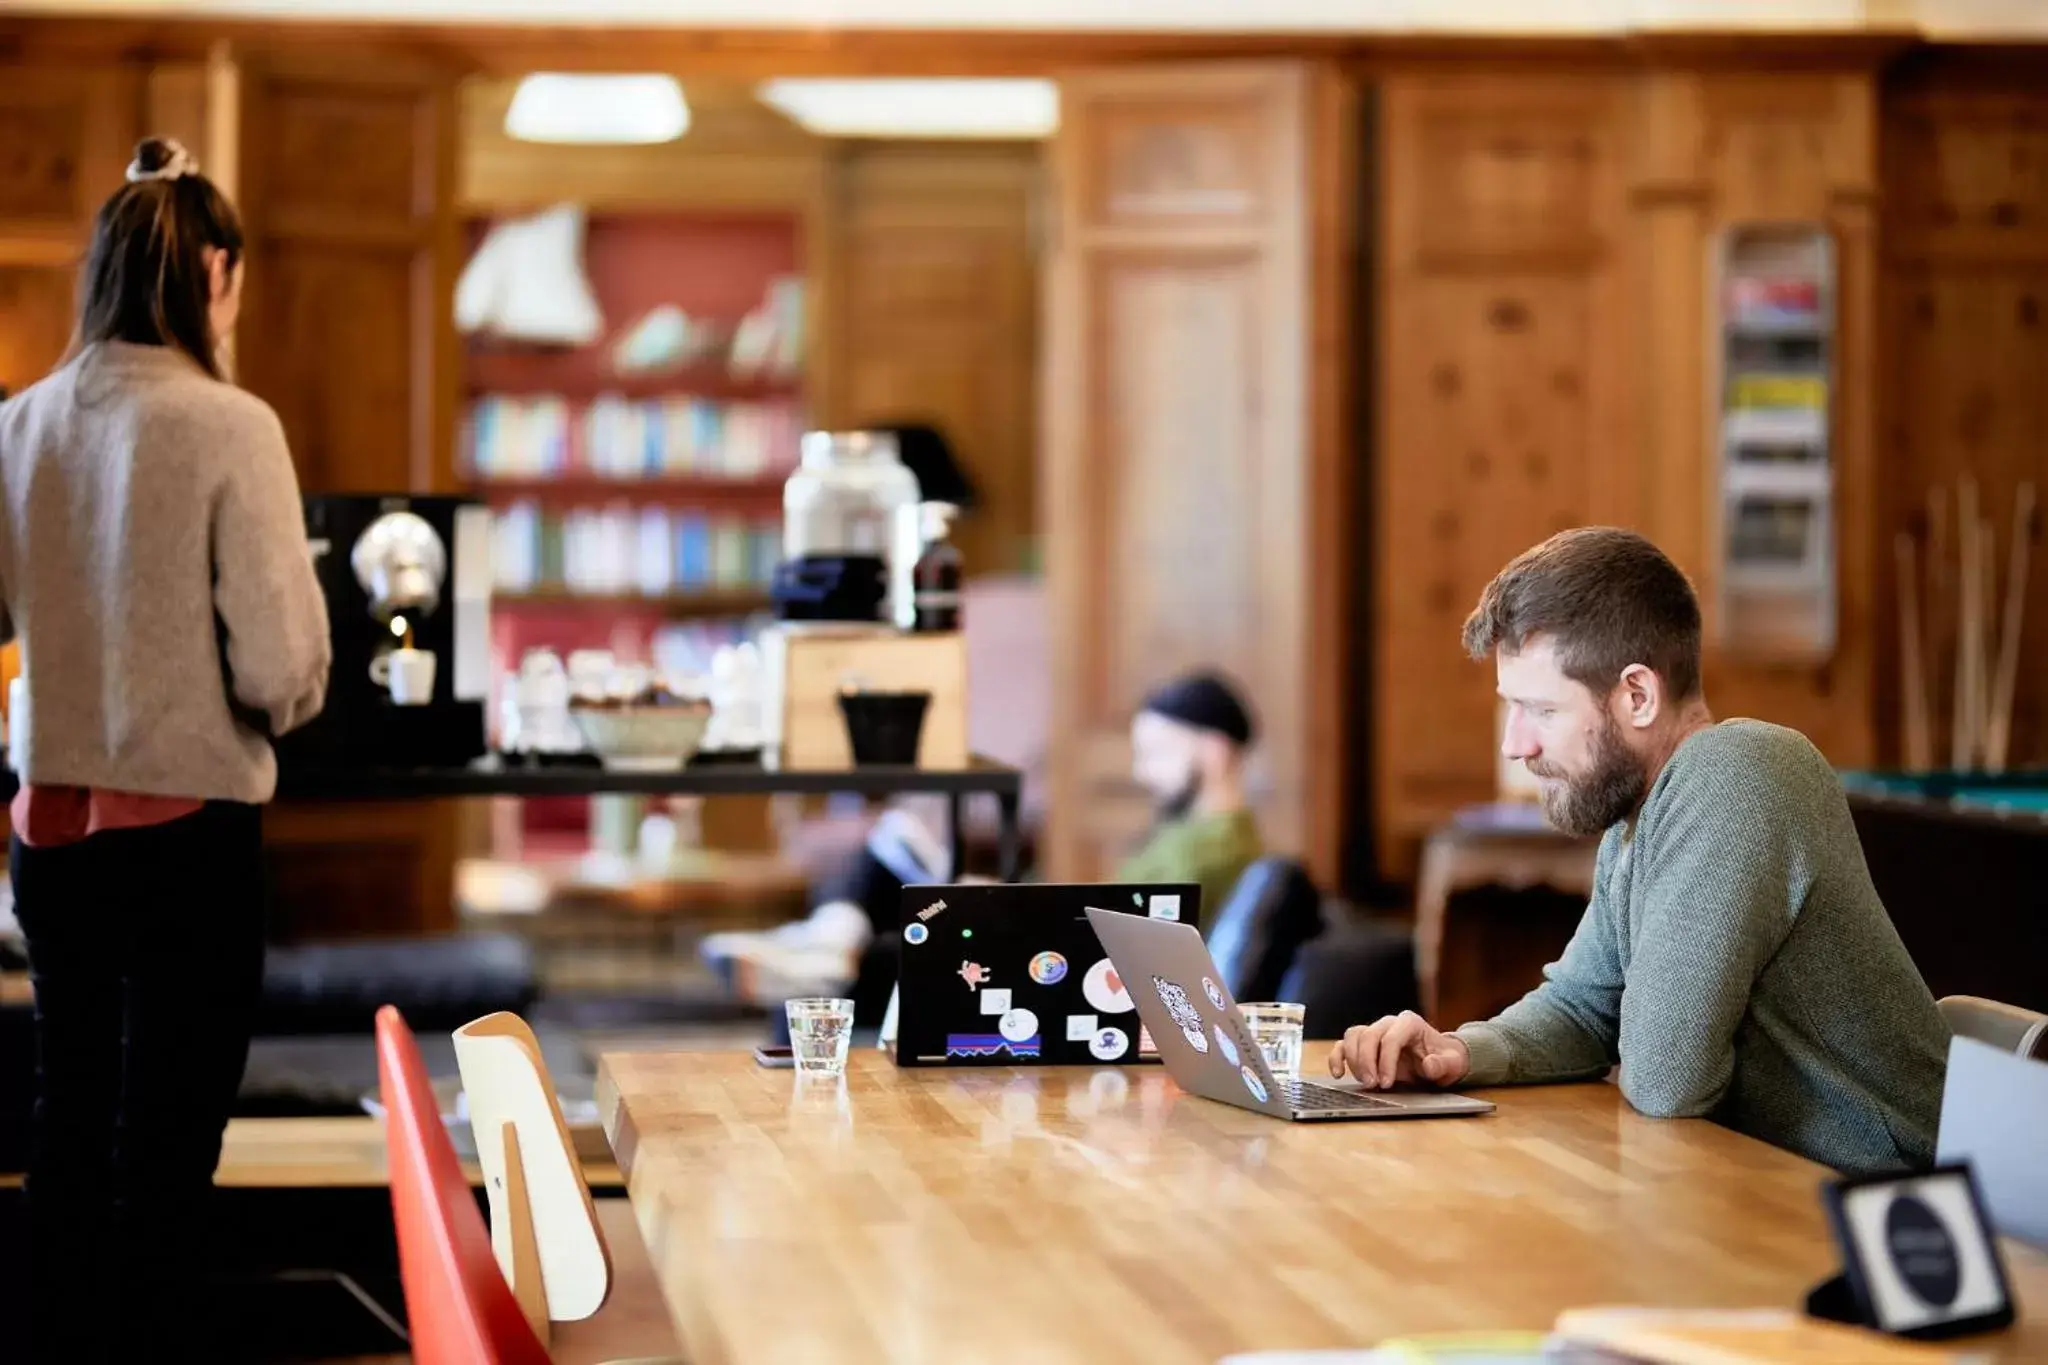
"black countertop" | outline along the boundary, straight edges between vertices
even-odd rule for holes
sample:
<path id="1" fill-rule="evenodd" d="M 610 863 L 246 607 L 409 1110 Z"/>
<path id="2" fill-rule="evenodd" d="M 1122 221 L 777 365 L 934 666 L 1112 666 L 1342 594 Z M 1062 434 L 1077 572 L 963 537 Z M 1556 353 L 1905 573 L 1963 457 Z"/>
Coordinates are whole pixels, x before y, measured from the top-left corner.
<path id="1" fill-rule="evenodd" d="M 329 769 L 287 766 L 280 771 L 277 799 L 295 801 L 371 801 L 496 796 L 533 797 L 636 793 L 666 795 L 851 794 L 886 796 L 913 793 L 952 795 L 986 794 L 1017 799 L 1023 777 L 1018 769 L 977 757 L 963 770 L 938 770 L 891 766 L 866 766 L 834 771 L 782 771 L 751 764 L 717 764 L 648 772 L 616 771 L 588 765 L 540 766 L 508 765 L 492 756 L 462 767 Z"/>

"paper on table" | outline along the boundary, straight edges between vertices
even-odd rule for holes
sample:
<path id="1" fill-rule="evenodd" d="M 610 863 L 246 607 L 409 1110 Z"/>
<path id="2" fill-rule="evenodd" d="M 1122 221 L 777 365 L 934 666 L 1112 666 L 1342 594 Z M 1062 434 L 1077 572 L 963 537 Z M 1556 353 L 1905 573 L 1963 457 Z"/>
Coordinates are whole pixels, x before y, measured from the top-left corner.
<path id="1" fill-rule="evenodd" d="M 1556 1323 L 1557 1336 L 1575 1344 L 1604 1347 L 1630 1359 L 1662 1365 L 1942 1365 L 1943 1361 L 1959 1365 L 1974 1358 L 1932 1346 L 1903 1341 L 1868 1330 L 1810 1318 L 1790 1310 L 1690 1310 L 1622 1307 L 1569 1310 Z"/>

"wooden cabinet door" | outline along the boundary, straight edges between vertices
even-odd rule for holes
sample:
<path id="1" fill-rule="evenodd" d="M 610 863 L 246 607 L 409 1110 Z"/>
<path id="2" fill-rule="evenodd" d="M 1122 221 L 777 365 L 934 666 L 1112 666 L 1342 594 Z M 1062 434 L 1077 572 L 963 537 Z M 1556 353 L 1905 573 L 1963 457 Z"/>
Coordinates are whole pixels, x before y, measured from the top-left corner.
<path id="1" fill-rule="evenodd" d="M 452 75 L 432 68 L 256 54 L 244 61 L 241 107 L 241 201 L 252 239 L 238 354 L 241 382 L 277 408 L 308 492 L 444 491 L 452 486 L 458 369 L 451 296 L 459 267 L 455 206 L 456 108 Z"/>
<path id="2" fill-rule="evenodd" d="M 1322 659 L 1311 659 L 1312 579 L 1311 491 L 1318 472 L 1309 416 L 1311 74 L 1303 65 L 1275 63 L 1091 73 L 1062 82 L 1062 127 L 1056 142 L 1057 224 L 1045 315 L 1044 518 L 1054 661 L 1047 848 L 1048 875 L 1068 880 L 1105 875 L 1145 828 L 1151 812 L 1129 777 L 1128 725 L 1134 707 L 1155 684 L 1192 667 L 1217 667 L 1238 679 L 1263 723 L 1252 774 L 1257 811 L 1269 846 L 1310 855 L 1321 873 L 1333 871 L 1335 839 L 1311 838 L 1310 762 L 1341 763 L 1338 753 L 1311 754 L 1319 670 L 1336 667 L 1336 641 L 1322 639 Z"/>

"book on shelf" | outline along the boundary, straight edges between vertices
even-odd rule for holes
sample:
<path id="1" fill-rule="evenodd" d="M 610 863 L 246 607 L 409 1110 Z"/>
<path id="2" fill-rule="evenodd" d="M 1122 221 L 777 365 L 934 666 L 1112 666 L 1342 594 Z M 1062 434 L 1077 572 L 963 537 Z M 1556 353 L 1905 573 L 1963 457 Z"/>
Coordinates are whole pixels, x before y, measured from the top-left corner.
<path id="1" fill-rule="evenodd" d="M 732 480 L 765 480 L 785 475 L 796 466 L 802 423 L 800 413 L 790 404 L 726 402 L 683 396 L 635 400 L 607 393 L 581 406 L 556 395 L 521 397 L 489 395 L 472 402 L 464 437 L 469 468 L 482 478 L 542 478 L 578 474 L 624 481 L 684 477 Z"/>
<path id="2" fill-rule="evenodd" d="M 493 554 L 497 590 L 511 595 L 546 588 L 597 596 L 640 595 L 655 597 L 712 589 L 766 588 L 782 552 L 779 522 L 723 514 L 621 505 L 560 511 L 524 499 L 502 509 L 495 518 Z"/>

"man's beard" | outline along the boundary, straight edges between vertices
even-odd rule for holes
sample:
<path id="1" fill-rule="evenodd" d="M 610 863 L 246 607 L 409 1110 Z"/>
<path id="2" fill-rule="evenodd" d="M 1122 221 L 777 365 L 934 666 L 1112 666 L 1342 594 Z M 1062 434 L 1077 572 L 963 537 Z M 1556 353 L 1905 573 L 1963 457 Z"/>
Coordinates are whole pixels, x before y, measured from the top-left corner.
<path id="1" fill-rule="evenodd" d="M 1541 803 L 1546 819 L 1561 832 L 1580 837 L 1596 835 L 1629 816 L 1639 806 L 1647 786 L 1642 764 L 1623 742 L 1619 726 L 1611 716 L 1604 716 L 1601 730 L 1595 735 L 1589 770 L 1575 777 L 1547 766 L 1529 765 L 1534 776 L 1564 779 L 1541 787 Z"/>
<path id="2" fill-rule="evenodd" d="M 1200 771 L 1192 771 L 1179 791 L 1155 804 L 1155 824 L 1166 824 L 1185 819 L 1193 809 L 1200 795 L 1202 783 Z"/>

